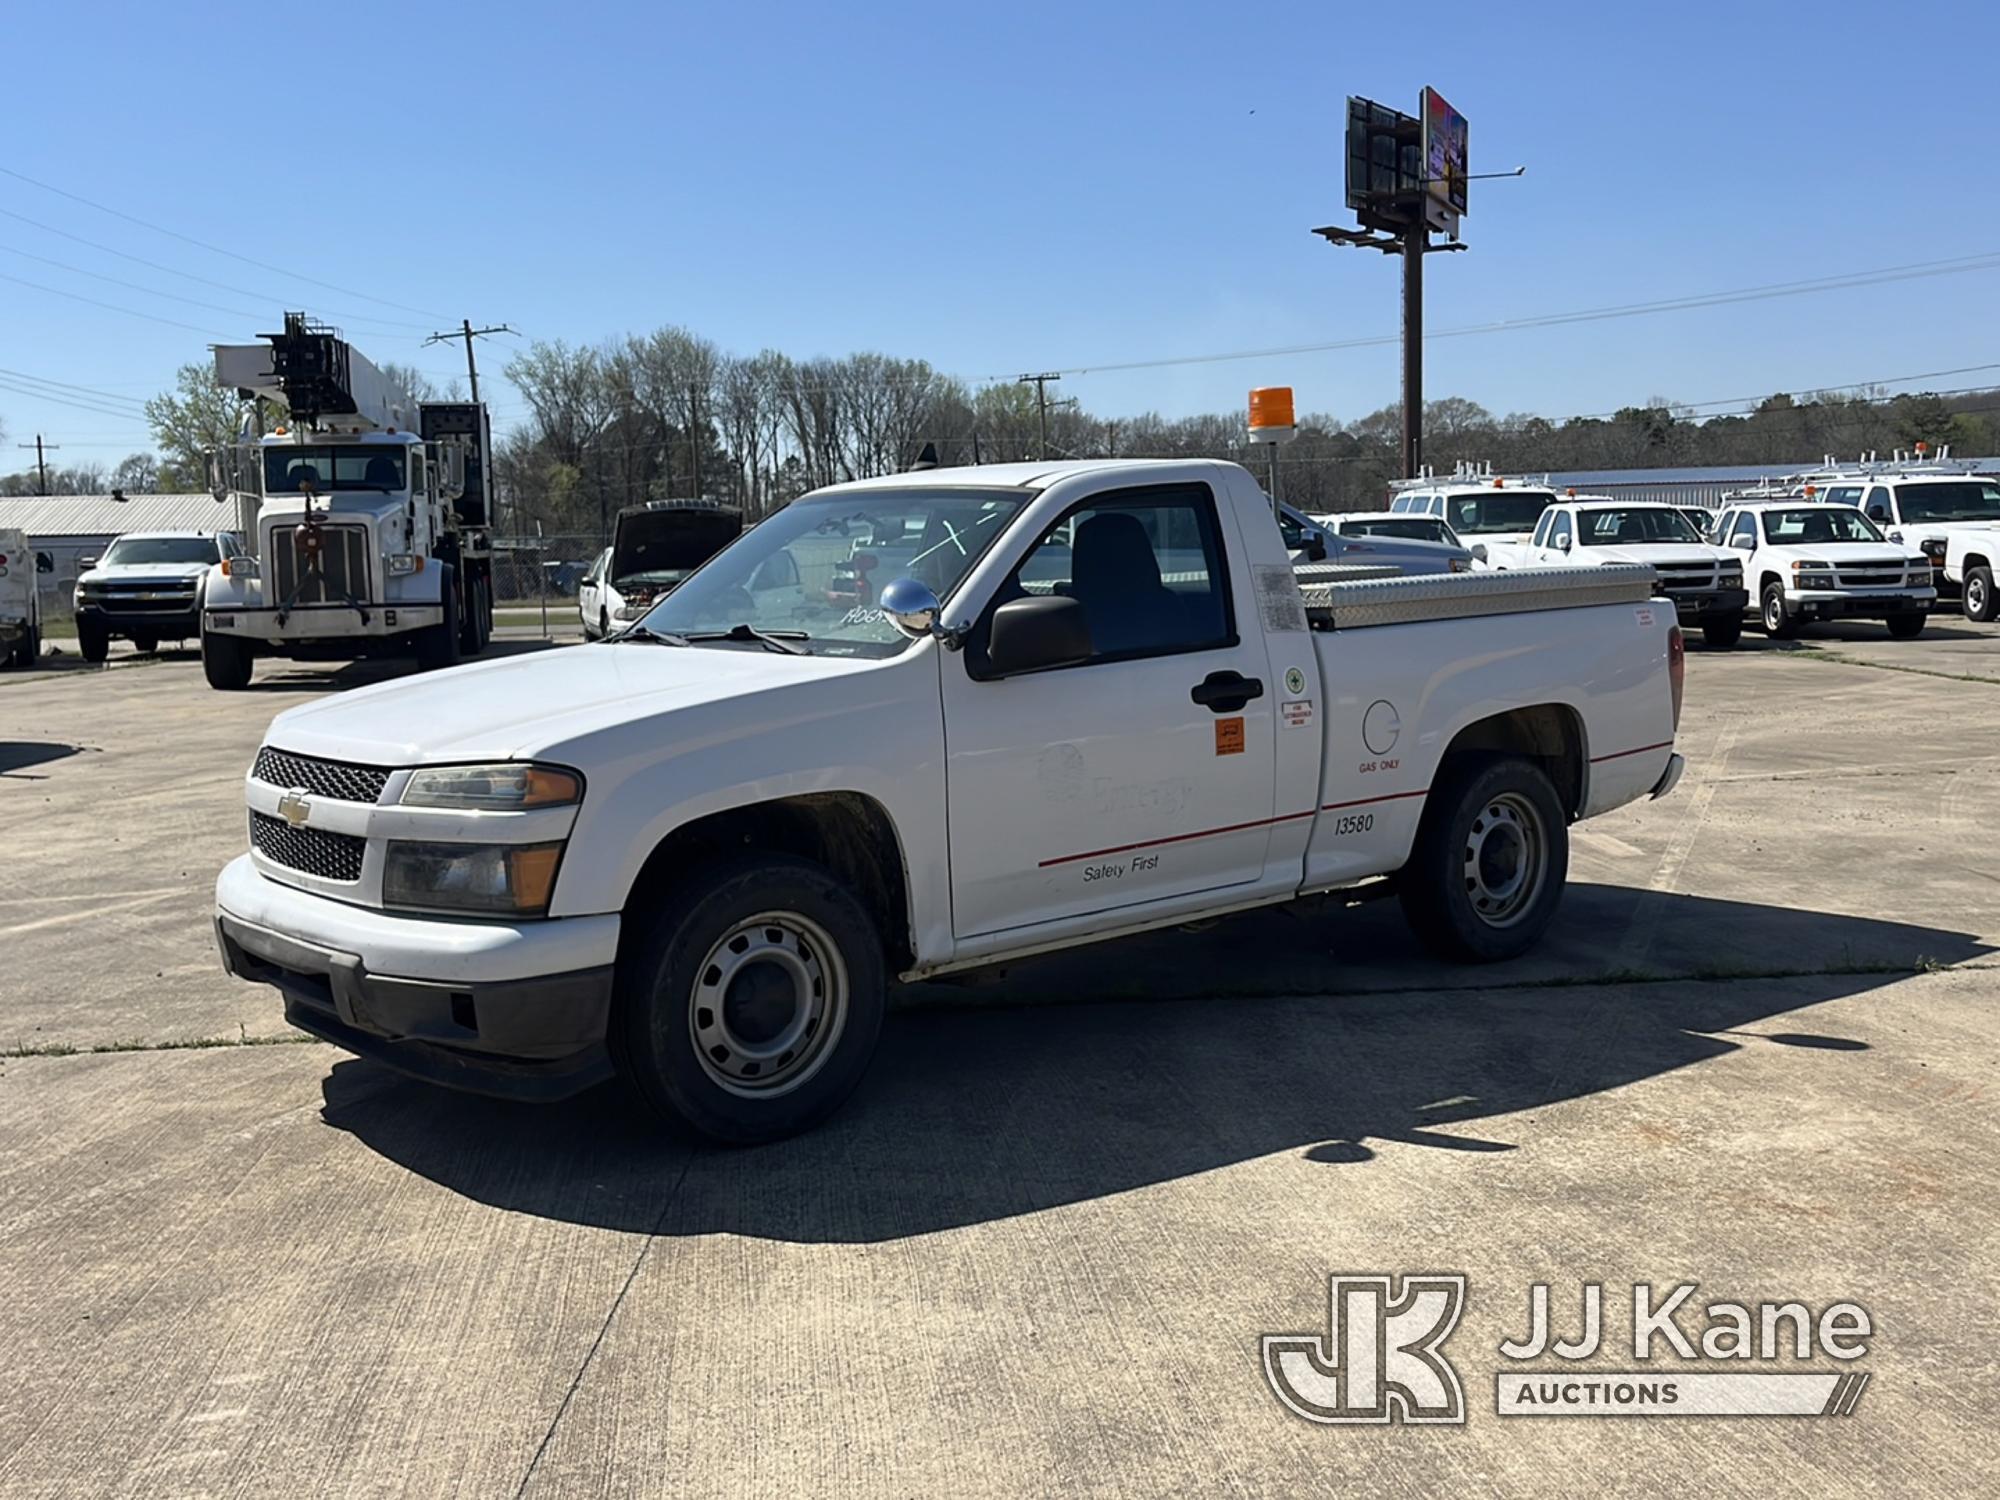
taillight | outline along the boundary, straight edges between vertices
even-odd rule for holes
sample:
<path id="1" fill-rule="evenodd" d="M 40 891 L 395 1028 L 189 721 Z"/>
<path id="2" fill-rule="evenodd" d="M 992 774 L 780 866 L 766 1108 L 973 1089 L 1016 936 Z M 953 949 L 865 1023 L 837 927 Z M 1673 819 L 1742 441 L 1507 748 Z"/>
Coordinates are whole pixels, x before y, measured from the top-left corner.
<path id="1" fill-rule="evenodd" d="M 1681 628 L 1676 625 L 1670 628 L 1668 643 L 1668 661 L 1672 706 L 1673 727 L 1676 734 L 1681 720 L 1684 692 L 1685 668 L 1685 644 Z"/>

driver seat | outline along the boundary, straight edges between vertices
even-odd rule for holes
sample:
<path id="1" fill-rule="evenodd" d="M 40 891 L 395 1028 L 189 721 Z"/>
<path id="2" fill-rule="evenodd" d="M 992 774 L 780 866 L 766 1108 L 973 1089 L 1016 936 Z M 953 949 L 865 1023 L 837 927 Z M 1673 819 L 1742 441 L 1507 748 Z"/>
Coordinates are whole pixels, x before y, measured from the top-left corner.
<path id="1" fill-rule="evenodd" d="M 1073 546 L 1071 593 L 1083 606 L 1095 653 L 1100 655 L 1180 644 L 1188 632 L 1181 599 L 1163 584 L 1151 539 L 1137 516 L 1111 511 L 1086 519 L 1077 529 Z"/>

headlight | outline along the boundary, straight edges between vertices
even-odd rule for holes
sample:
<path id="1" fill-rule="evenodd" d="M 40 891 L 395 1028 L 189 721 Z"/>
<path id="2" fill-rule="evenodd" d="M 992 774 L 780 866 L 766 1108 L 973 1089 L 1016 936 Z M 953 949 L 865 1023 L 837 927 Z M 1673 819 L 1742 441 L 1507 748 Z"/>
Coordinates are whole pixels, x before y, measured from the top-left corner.
<path id="1" fill-rule="evenodd" d="M 409 576 L 423 571 L 426 559 L 420 554 L 389 554 L 386 559 L 387 572 L 388 576 L 395 577 Z"/>
<path id="2" fill-rule="evenodd" d="M 1925 567 L 1919 571 L 1915 571 L 1910 574 L 1908 581 L 1912 586 L 1921 587 L 1930 587 L 1933 582 L 1932 574 L 1929 568 Z"/>
<path id="3" fill-rule="evenodd" d="M 486 811 L 520 811 L 573 804 L 581 799 L 583 785 L 581 776 L 562 768 L 524 763 L 493 764 L 421 768 L 414 772 L 399 798 L 402 805 Z"/>
<path id="4" fill-rule="evenodd" d="M 234 556 L 224 560 L 221 565 L 223 576 L 238 579 L 253 579 L 260 577 L 260 566 L 257 559 L 246 556 Z"/>
<path id="5" fill-rule="evenodd" d="M 563 841 L 523 845 L 494 846 L 392 840 L 387 845 L 382 896 L 386 905 L 431 908 L 466 912 L 535 916 L 546 912 L 564 847 Z"/>

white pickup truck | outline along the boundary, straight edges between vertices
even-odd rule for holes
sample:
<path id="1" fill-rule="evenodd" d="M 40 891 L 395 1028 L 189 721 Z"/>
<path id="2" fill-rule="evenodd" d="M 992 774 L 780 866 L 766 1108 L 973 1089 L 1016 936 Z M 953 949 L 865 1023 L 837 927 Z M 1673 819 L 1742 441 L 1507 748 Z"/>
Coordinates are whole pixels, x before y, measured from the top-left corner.
<path id="1" fill-rule="evenodd" d="M 1527 550 L 1534 565 L 1647 565 L 1657 572 L 1661 594 L 1674 603 L 1681 622 L 1699 625 L 1709 648 L 1728 649 L 1740 641 L 1748 599 L 1742 555 L 1704 540 L 1679 506 L 1584 496 L 1565 499 L 1543 512 Z"/>
<path id="2" fill-rule="evenodd" d="M 1995 571 L 2000 568 L 2000 481 L 1935 461 L 1885 466 L 1865 466 L 1854 471 L 1811 476 L 1825 502 L 1856 505 L 1895 542 L 1920 549 L 1931 564 L 1941 591 L 1959 595 L 1966 618 L 1986 623 L 2000 617 L 2000 590 L 1995 587 Z"/>
<path id="3" fill-rule="evenodd" d="M 1565 883 L 1569 824 L 1674 786 L 1683 649 L 1672 614 L 1641 567 L 1299 585 L 1268 502 L 1248 472 L 1225 462 L 1098 461 L 933 470 L 840 486 L 805 496 L 739 538 L 615 640 L 372 686 L 293 709 L 275 719 L 246 781 L 251 848 L 218 877 L 216 929 L 227 969 L 281 989 L 292 1022 L 358 1053 L 435 1081 L 519 1098 L 556 1099 L 615 1075 L 658 1115 L 718 1141 L 768 1140 L 818 1121 L 853 1089 L 876 1045 L 889 981 L 961 970 L 1394 876 L 1405 911 L 1430 944 L 1463 960 L 1501 959 L 1527 950 L 1551 920 Z M 772 556 L 861 525 L 920 535 L 904 571 L 865 605 L 760 621 L 750 581 Z"/>

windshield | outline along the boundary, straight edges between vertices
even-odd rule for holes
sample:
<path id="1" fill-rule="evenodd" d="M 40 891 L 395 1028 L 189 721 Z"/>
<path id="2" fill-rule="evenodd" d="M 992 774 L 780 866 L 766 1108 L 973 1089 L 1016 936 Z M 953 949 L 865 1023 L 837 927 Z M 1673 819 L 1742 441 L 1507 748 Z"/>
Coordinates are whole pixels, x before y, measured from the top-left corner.
<path id="1" fill-rule="evenodd" d="M 1896 491 L 1902 520 L 1907 523 L 1935 521 L 2000 520 L 2000 487 L 1991 482 L 1969 479 L 1964 481 L 1936 482 L 1917 485 L 1898 485 Z"/>
<path id="2" fill-rule="evenodd" d="M 1763 517 L 1766 537 L 1769 542 L 1779 545 L 1883 542 L 1884 535 L 1861 511 L 1840 505 L 1815 504 L 1798 508 L 1766 512 Z"/>
<path id="3" fill-rule="evenodd" d="M 875 605 L 884 587 L 898 579 L 915 576 L 946 602 L 972 565 L 1031 496 L 1023 490 L 925 490 L 913 488 L 836 493 L 795 502 L 738 538 L 644 616 L 641 623 L 650 631 L 687 637 L 749 625 L 764 631 L 797 633 L 815 655 L 884 657 L 895 654 L 908 643 Z"/>
<path id="4" fill-rule="evenodd" d="M 1451 496 L 1448 500 L 1450 524 L 1460 536 L 1499 533 L 1525 533 L 1533 530 L 1542 512 L 1554 499 L 1552 492 L 1509 489 L 1467 496 Z"/>
<path id="5" fill-rule="evenodd" d="M 1678 510 L 1665 507 L 1583 510 L 1578 515 L 1581 545 L 1613 545 L 1698 543 L 1701 539 L 1689 522 Z"/>
<path id="6" fill-rule="evenodd" d="M 1434 517 L 1398 516 L 1343 522 L 1340 528 L 1342 535 L 1391 537 L 1441 542 L 1446 540 L 1442 521 Z"/>
<path id="7" fill-rule="evenodd" d="M 317 494 L 332 491 L 395 491 L 405 488 L 405 449 L 373 444 L 366 447 L 273 447 L 264 449 L 266 494 L 299 493 L 302 480 L 310 476 Z"/>
<path id="8" fill-rule="evenodd" d="M 221 560 L 218 545 L 213 539 L 205 537 L 126 537 L 114 541 L 100 561 L 100 566 L 129 565 L 213 564 Z"/>

